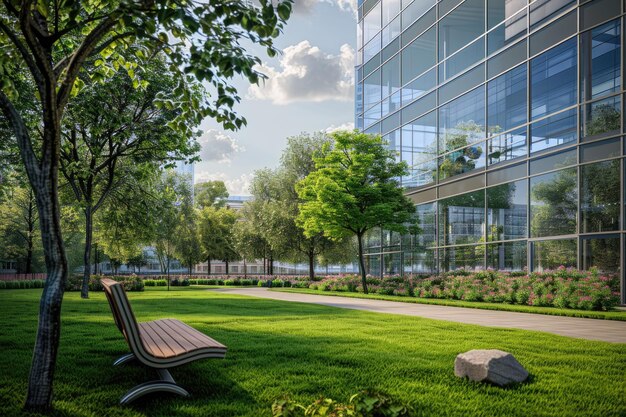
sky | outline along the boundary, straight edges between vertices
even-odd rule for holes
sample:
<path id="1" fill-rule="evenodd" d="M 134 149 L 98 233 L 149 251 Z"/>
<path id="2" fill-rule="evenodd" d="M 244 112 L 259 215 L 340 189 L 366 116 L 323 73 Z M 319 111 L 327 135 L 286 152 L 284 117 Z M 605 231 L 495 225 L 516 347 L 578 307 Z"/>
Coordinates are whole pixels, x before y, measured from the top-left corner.
<path id="1" fill-rule="evenodd" d="M 258 69 L 269 77 L 257 87 L 237 78 L 233 81 L 242 100 L 234 109 L 248 120 L 248 125 L 238 131 L 225 131 L 215 121 L 208 119 L 201 124 L 202 135 L 199 139 L 202 149 L 200 156 L 203 161 L 195 164 L 195 183 L 211 180 L 224 180 L 230 195 L 249 195 L 248 187 L 255 171 L 266 167 L 273 168 L 277 167 L 288 137 L 305 132 L 325 131 L 340 128 L 353 128 L 354 114 L 354 70 L 356 41 L 355 4 L 352 0 L 295 0 L 294 12 L 287 24 L 283 33 L 275 42 L 283 54 L 270 59 L 261 48 L 249 50 L 261 58 L 263 65 Z"/>

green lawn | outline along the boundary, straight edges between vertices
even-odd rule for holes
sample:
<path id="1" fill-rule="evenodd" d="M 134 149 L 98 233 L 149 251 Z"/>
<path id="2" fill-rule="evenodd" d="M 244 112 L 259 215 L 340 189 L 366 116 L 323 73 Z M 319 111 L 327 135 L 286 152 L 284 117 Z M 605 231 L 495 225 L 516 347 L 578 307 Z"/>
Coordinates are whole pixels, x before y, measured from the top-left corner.
<path id="1" fill-rule="evenodd" d="M 358 390 L 369 387 L 384 390 L 403 401 L 412 403 L 422 416 L 626 416 L 626 345 L 587 341 L 528 331 L 489 328 L 416 318 L 242 297 L 195 288 L 175 288 L 168 293 L 159 287 L 129 295 L 139 321 L 168 317 L 181 319 L 227 345 L 229 350 L 226 360 L 204 360 L 172 370 L 173 377 L 193 394 L 191 399 L 155 395 L 126 407 L 117 406 L 117 400 L 131 387 L 156 375 L 135 364 L 114 369 L 110 363 L 128 349 L 113 322 L 109 308 L 102 293 L 93 294 L 90 300 L 81 300 L 78 293 L 67 293 L 64 301 L 62 338 L 55 388 L 55 416 L 269 416 L 271 401 L 285 393 L 302 402 L 310 402 L 322 394 L 343 401 Z M 39 290 L 0 291 L 0 416 L 17 416 L 23 403 L 37 319 Z M 506 389 L 456 379 L 452 371 L 455 354 L 474 348 L 497 348 L 512 352 L 531 374 L 530 382 Z"/>
<path id="2" fill-rule="evenodd" d="M 303 288 L 272 288 L 273 291 L 288 292 L 357 298 L 374 299 L 399 302 L 422 304 L 439 305 L 472 308 L 492 310 L 508 311 L 550 315 L 588 318 L 626 321 L 626 310 L 618 309 L 610 311 L 595 311 L 568 309 L 552 307 L 541 307 L 500 303 L 475 302 L 469 301 L 445 299 L 423 298 L 390 295 L 368 294 L 349 292 L 325 291 L 315 290 Z"/>

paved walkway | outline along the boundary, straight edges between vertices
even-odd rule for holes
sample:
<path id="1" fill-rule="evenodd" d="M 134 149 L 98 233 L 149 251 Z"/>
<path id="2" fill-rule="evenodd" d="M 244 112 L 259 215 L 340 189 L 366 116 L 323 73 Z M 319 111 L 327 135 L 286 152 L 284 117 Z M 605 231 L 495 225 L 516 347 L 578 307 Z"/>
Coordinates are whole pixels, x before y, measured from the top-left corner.
<path id="1" fill-rule="evenodd" d="M 495 327 L 542 331 L 569 337 L 620 343 L 626 343 L 626 321 L 577 318 L 513 312 L 486 310 L 467 308 L 396 302 L 370 299 L 366 299 L 270 291 L 266 288 L 254 288 L 227 288 L 211 290 L 235 294 L 284 301 L 308 303 L 349 309 L 362 310 L 383 313 L 416 316 L 433 319 Z"/>

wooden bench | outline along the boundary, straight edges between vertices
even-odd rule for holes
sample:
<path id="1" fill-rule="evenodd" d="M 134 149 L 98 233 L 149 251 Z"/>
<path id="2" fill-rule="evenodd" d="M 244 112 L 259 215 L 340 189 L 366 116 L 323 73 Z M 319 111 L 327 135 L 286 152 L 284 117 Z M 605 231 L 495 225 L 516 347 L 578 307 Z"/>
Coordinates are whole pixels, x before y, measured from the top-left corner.
<path id="1" fill-rule="evenodd" d="M 107 278 L 101 280 L 112 311 L 115 323 L 127 342 L 131 352 L 114 361 L 115 366 L 134 360 L 157 370 L 160 379 L 141 384 L 131 389 L 121 398 L 120 403 L 125 404 L 149 393 L 156 392 L 168 392 L 189 397 L 189 393 L 175 382 L 167 369 L 203 358 L 224 358 L 227 348 L 222 344 L 178 320 L 172 319 L 164 319 L 141 323 L 137 323 L 126 295 L 121 285 L 115 281 Z"/>

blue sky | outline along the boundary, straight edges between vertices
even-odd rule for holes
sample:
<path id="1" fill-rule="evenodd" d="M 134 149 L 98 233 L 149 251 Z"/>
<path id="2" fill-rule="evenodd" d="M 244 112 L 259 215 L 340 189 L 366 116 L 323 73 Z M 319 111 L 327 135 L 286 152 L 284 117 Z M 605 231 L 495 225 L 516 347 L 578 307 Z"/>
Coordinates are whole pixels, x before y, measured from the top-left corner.
<path id="1" fill-rule="evenodd" d="M 354 116 L 354 52 L 356 45 L 356 33 L 354 3 L 349 0 L 295 0 L 294 12 L 276 46 L 284 52 L 279 56 L 270 60 L 261 49 L 250 51 L 261 57 L 264 64 L 260 70 L 270 78 L 258 87 L 251 87 L 242 80 L 234 80 L 242 100 L 235 109 L 248 120 L 248 126 L 237 132 L 225 132 L 213 120 L 205 120 L 201 127 L 204 133 L 200 139 L 203 148 L 201 154 L 202 162 L 196 164 L 195 171 L 196 182 L 218 179 L 225 182 L 231 195 L 249 195 L 247 188 L 255 170 L 277 166 L 287 138 L 303 132 L 310 132 L 340 127 L 352 127 Z"/>

